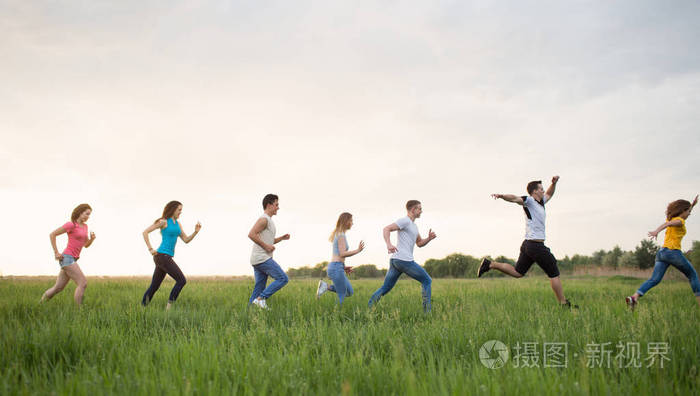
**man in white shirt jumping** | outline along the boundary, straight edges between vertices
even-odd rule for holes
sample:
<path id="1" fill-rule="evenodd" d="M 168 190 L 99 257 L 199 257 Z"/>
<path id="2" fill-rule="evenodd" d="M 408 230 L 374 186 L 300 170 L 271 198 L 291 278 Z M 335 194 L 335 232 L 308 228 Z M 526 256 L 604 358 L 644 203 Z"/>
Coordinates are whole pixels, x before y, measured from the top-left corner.
<path id="1" fill-rule="evenodd" d="M 494 199 L 501 199 L 523 206 L 526 218 L 526 236 L 520 248 L 520 255 L 515 266 L 505 263 L 493 262 L 487 259 L 483 259 L 477 273 L 477 277 L 480 277 L 492 268 L 516 278 L 523 277 L 535 261 L 549 278 L 551 287 L 559 303 L 566 307 L 572 308 L 571 303 L 565 298 L 562 285 L 559 277 L 560 273 L 557 265 L 557 261 L 548 247 L 544 245 L 545 235 L 545 203 L 549 202 L 555 191 L 559 176 L 552 177 L 552 183 L 545 193 L 541 181 L 533 181 L 527 184 L 528 196 L 519 196 L 508 194 L 491 194 Z"/>

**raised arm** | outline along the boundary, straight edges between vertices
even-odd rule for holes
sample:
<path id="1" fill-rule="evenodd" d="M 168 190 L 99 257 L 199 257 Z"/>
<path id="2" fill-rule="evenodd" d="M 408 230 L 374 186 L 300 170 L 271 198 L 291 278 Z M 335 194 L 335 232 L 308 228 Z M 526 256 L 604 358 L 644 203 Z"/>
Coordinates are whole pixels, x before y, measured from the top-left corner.
<path id="1" fill-rule="evenodd" d="M 289 240 L 290 238 L 290 234 L 285 234 L 279 237 L 275 238 L 274 243 L 275 245 L 283 240 Z"/>
<path id="2" fill-rule="evenodd" d="M 92 244 L 96 238 L 95 234 L 94 232 L 90 232 L 90 236 L 89 238 L 84 246 L 85 248 L 89 248 Z"/>
<path id="3" fill-rule="evenodd" d="M 388 251 L 388 253 L 394 253 L 398 250 L 397 249 L 394 245 L 391 244 L 390 238 L 390 234 L 391 232 L 399 230 L 399 226 L 395 223 L 386 226 L 383 230 L 383 235 Z"/>
<path id="4" fill-rule="evenodd" d="M 162 219 L 159 219 L 159 220 L 144 230 L 142 234 L 145 242 L 149 251 L 154 256 L 157 252 L 152 247 L 150 243 L 149 236 L 150 233 L 157 229 L 161 229 L 167 225 L 166 220 Z"/>
<path id="5" fill-rule="evenodd" d="M 422 247 L 426 245 L 432 240 L 436 238 L 436 234 L 430 228 L 429 233 L 427 238 L 421 238 L 420 233 L 417 237 L 416 244 L 418 247 Z"/>
<path id="6" fill-rule="evenodd" d="M 363 250 L 365 246 L 364 242 L 360 241 L 357 249 L 353 250 L 349 250 L 345 238 L 339 238 L 338 243 L 339 256 L 344 258 L 353 256 L 357 254 Z"/>
<path id="7" fill-rule="evenodd" d="M 267 227 L 267 219 L 261 216 L 256 222 L 249 232 L 248 236 L 251 240 L 262 248 L 269 253 L 273 252 L 275 249 L 274 245 L 271 245 L 264 243 L 260 237 L 260 233 Z"/>
<path id="8" fill-rule="evenodd" d="M 697 203 L 698 201 L 698 197 L 699 197 L 697 194 L 696 196 L 691 204 L 690 210 L 689 211 L 689 215 L 691 214 L 694 207 Z"/>
<path id="9" fill-rule="evenodd" d="M 559 176 L 554 176 L 552 179 L 552 183 L 549 187 L 545 193 L 545 201 L 549 201 L 554 194 L 556 189 L 556 185 L 559 179 Z"/>
<path id="10" fill-rule="evenodd" d="M 50 233 L 50 239 L 51 245 L 54 251 L 54 255 L 56 260 L 62 260 L 63 258 L 62 254 L 59 253 L 56 244 L 56 237 L 61 234 L 66 233 L 66 230 L 61 226 L 55 230 Z"/>
<path id="11" fill-rule="evenodd" d="M 198 222 L 195 226 L 195 230 L 194 230 L 193 234 L 192 234 L 188 236 L 181 227 L 181 231 L 180 238 L 186 243 L 188 243 L 197 235 L 201 228 L 201 224 L 202 223 Z"/>
<path id="12" fill-rule="evenodd" d="M 492 194 L 491 196 L 495 199 L 502 199 L 508 202 L 517 203 L 515 204 L 523 205 L 523 201 L 522 197 L 510 194 Z"/>

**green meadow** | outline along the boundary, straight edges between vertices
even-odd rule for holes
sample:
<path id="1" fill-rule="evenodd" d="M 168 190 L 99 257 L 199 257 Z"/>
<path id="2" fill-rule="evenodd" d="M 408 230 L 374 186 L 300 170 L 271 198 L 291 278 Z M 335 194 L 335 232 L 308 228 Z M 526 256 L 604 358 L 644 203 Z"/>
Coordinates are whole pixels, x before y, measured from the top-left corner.
<path id="1" fill-rule="evenodd" d="M 42 292 L 53 284 L 53 279 L 0 279 L 0 394 L 128 394 L 132 395 L 187 394 L 287 394 L 362 395 L 383 394 L 554 395 L 697 394 L 700 382 L 700 310 L 687 282 L 666 280 L 644 297 L 633 314 L 624 304 L 624 297 L 634 292 L 643 280 L 623 277 L 591 278 L 563 277 L 566 296 L 581 307 L 570 311 L 557 306 L 546 278 L 534 276 L 521 279 L 434 280 L 432 313 L 422 313 L 419 283 L 405 278 L 370 311 L 367 307 L 368 298 L 382 280 L 353 280 L 355 294 L 340 308 L 331 292 L 315 300 L 316 280 L 294 280 L 269 300 L 269 312 L 246 306 L 253 281 L 216 279 L 190 279 L 173 310 L 164 311 L 172 281 L 167 279 L 148 308 L 139 305 L 149 279 L 90 279 L 83 308 L 74 307 L 72 299 L 73 283 L 48 303 L 38 304 Z M 486 362 L 501 368 L 487 368 L 480 357 L 480 348 L 488 340 L 498 340 L 507 346 L 508 360 L 504 361 L 497 350 L 485 350 Z"/>

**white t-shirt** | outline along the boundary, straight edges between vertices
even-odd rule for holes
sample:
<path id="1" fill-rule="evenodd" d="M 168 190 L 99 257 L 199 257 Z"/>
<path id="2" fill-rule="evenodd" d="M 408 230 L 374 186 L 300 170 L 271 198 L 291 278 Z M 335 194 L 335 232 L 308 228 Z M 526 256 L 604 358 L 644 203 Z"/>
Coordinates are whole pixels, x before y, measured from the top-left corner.
<path id="1" fill-rule="evenodd" d="M 530 196 L 523 196 L 523 207 L 526 217 L 526 231 L 525 240 L 545 240 L 545 225 L 546 215 L 544 206 L 547 201 L 547 196 L 545 195 L 542 201 L 537 201 Z"/>
<path id="2" fill-rule="evenodd" d="M 260 233 L 260 237 L 263 242 L 272 245 L 274 245 L 276 230 L 274 222 L 273 223 L 272 218 L 265 213 L 259 218 L 263 218 L 267 219 L 267 225 L 265 229 Z M 273 257 L 272 256 L 272 253 L 268 253 L 260 246 L 256 243 L 253 243 L 253 246 L 251 256 L 251 265 L 254 265 L 262 263 Z"/>
<path id="3" fill-rule="evenodd" d="M 415 223 L 407 216 L 397 220 L 395 223 L 399 228 L 397 235 L 397 252 L 392 255 L 392 258 L 404 261 L 413 261 L 413 251 L 418 235 L 418 229 Z"/>

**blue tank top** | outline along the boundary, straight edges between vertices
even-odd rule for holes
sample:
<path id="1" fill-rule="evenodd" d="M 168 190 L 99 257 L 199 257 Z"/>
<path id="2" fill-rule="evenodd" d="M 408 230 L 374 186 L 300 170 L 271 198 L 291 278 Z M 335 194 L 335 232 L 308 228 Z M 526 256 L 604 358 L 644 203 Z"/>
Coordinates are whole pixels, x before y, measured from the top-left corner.
<path id="1" fill-rule="evenodd" d="M 174 251 L 178 236 L 181 234 L 181 229 L 178 223 L 171 218 L 167 218 L 167 226 L 161 230 L 162 240 L 161 244 L 157 250 L 158 253 L 168 254 L 166 255 L 174 256 Z"/>
<path id="2" fill-rule="evenodd" d="M 345 241 L 347 251 L 349 248 L 347 240 L 345 234 L 337 234 L 334 239 L 333 242 L 333 254 L 339 256 L 340 256 L 339 248 L 338 243 L 340 237 L 342 237 Z"/>

